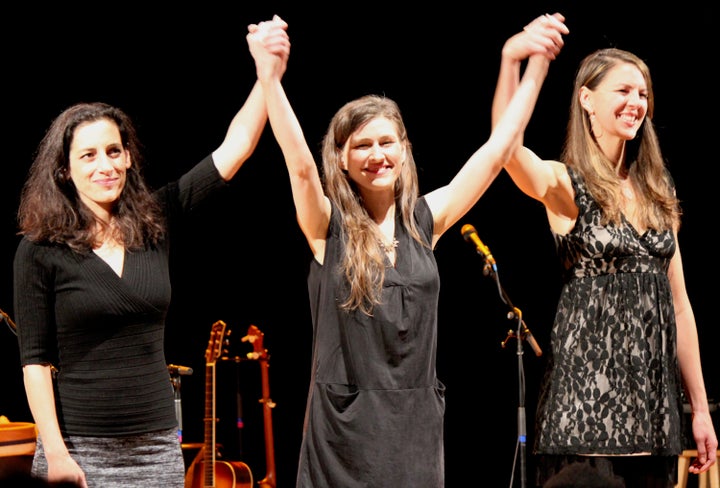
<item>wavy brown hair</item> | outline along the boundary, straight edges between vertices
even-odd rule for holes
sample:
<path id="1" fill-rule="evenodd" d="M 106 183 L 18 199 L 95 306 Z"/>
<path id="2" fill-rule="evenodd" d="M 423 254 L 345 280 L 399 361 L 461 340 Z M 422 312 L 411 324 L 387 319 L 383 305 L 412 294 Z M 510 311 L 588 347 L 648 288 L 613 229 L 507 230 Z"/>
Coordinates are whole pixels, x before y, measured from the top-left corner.
<path id="1" fill-rule="evenodd" d="M 342 265 L 342 271 L 349 285 L 349 295 L 341 307 L 347 310 L 359 309 L 370 316 L 374 305 L 381 303 L 383 282 L 386 268 L 385 253 L 381 245 L 382 239 L 379 229 L 363 205 L 362 199 L 356 185 L 341 168 L 341 153 L 347 141 L 352 134 L 373 119 L 383 116 L 394 123 L 400 142 L 406 147 L 406 157 L 399 177 L 395 185 L 395 202 L 403 225 L 414 239 L 424 245 L 413 216 L 419 193 L 417 171 L 406 129 L 399 107 L 393 100 L 380 95 L 367 95 L 346 103 L 332 118 L 322 143 L 322 161 L 323 177 L 326 194 L 339 210 L 342 217 L 342 229 L 346 244 L 346 251 Z"/>
<path id="2" fill-rule="evenodd" d="M 680 223 L 681 211 L 671 178 L 667 170 L 652 120 L 654 112 L 654 95 L 649 68 L 643 60 L 630 52 L 615 48 L 608 48 L 595 51 L 584 58 L 579 67 L 575 79 L 566 138 L 561 159 L 581 174 L 594 198 L 603 210 L 604 223 L 612 222 L 620 224 L 622 216 L 620 184 L 613 169 L 614 162 L 609 160 L 600 149 L 591 129 L 590 117 L 580 104 L 580 90 L 584 86 L 593 91 L 601 83 L 608 72 L 616 65 L 626 63 L 637 67 L 643 75 L 648 91 L 648 104 L 646 116 L 635 139 L 626 143 L 626 156 L 628 163 L 628 176 L 635 187 L 640 190 L 638 197 L 640 221 L 648 228 L 659 230 L 677 228 Z"/>
<path id="3" fill-rule="evenodd" d="M 69 154 L 77 126 L 105 118 L 118 126 L 123 146 L 131 156 L 132 164 L 127 171 L 126 184 L 112 211 L 116 232 L 115 237 L 131 250 L 158 243 L 165 233 L 165 227 L 161 212 L 142 176 L 142 152 L 136 129 L 128 115 L 121 110 L 108 104 L 96 102 L 75 104 L 66 109 L 54 119 L 37 148 L 27 179 L 22 189 L 18 213 L 19 233 L 34 241 L 65 245 L 78 252 L 90 252 L 96 243 L 98 220 L 91 210 L 80 199 L 69 172 Z"/>

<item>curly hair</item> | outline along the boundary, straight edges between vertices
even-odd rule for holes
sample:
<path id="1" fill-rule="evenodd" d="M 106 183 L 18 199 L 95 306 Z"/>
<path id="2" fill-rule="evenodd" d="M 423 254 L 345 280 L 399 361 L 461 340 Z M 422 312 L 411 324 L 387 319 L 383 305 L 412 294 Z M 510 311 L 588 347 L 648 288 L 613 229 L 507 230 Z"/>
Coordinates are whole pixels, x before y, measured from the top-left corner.
<path id="1" fill-rule="evenodd" d="M 92 212 L 79 198 L 69 170 L 69 152 L 77 128 L 82 124 L 107 119 L 117 125 L 123 146 L 129 152 L 133 163 L 127 171 L 125 186 L 112 211 L 115 227 L 115 237 L 131 250 L 158 243 L 165 233 L 165 225 L 159 208 L 142 176 L 142 147 L 131 119 L 122 110 L 104 103 L 75 103 L 54 119 L 40 143 L 29 171 L 29 175 L 22 189 L 18 213 L 19 233 L 34 241 L 65 245 L 78 252 L 90 252 L 96 243 L 96 224 L 101 224 Z"/>

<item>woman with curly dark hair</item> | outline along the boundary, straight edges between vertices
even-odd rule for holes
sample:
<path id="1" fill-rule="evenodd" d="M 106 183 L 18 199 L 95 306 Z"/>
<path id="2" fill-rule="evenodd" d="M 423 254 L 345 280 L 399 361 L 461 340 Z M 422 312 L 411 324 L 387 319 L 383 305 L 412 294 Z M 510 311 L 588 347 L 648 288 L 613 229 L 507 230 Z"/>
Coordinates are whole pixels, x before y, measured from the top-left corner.
<path id="1" fill-rule="evenodd" d="M 169 253 L 175 226 L 232 178 L 254 150 L 268 119 L 261 87 L 257 82 L 239 112 L 235 115 L 220 146 L 181 177 L 152 193 L 143 180 L 141 146 L 130 118 L 118 108 L 102 103 L 80 103 L 67 108 L 54 120 L 40 144 L 21 196 L 18 216 L 21 239 L 14 258 L 14 306 L 27 400 L 39 433 L 31 473 L 54 483 L 72 482 L 81 487 L 184 487 L 185 472 L 172 389 L 164 353 L 165 319 L 171 299 Z M 289 42 L 283 24 L 270 22 L 271 50 L 280 57 L 289 55 Z"/>

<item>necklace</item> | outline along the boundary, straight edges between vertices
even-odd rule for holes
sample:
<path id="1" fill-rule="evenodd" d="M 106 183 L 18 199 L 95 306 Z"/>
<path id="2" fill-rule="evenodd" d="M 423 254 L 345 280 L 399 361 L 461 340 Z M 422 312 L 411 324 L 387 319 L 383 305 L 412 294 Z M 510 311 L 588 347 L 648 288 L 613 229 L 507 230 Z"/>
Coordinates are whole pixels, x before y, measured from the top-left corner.
<path id="1" fill-rule="evenodd" d="M 397 247 L 399 243 L 397 239 L 395 237 L 389 244 L 380 239 L 378 241 L 381 247 L 385 253 L 389 253 L 394 252 L 394 251 Z"/>
<path id="2" fill-rule="evenodd" d="M 631 184 L 629 180 L 621 180 L 621 187 L 623 195 L 629 200 L 634 200 L 635 195 Z"/>

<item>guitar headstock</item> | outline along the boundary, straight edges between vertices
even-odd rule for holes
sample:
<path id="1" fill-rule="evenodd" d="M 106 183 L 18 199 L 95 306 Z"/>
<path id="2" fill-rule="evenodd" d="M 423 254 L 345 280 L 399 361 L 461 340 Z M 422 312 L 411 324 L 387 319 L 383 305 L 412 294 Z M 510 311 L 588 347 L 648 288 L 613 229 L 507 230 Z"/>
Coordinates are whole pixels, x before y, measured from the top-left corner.
<path id="1" fill-rule="evenodd" d="M 248 359 L 267 359 L 267 350 L 263 346 L 263 339 L 264 333 L 262 333 L 258 327 L 254 325 L 250 325 L 246 336 L 242 338 L 242 342 L 250 342 L 253 346 L 253 352 L 248 354 Z"/>
<path id="2" fill-rule="evenodd" d="M 225 344 L 226 324 L 223 320 L 217 320 L 212 326 L 210 337 L 205 356 L 207 364 L 214 364 L 221 354 L 223 350 L 223 345 Z"/>

